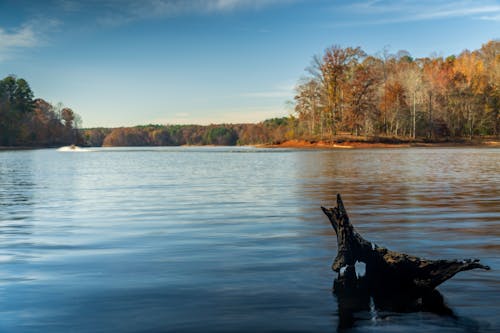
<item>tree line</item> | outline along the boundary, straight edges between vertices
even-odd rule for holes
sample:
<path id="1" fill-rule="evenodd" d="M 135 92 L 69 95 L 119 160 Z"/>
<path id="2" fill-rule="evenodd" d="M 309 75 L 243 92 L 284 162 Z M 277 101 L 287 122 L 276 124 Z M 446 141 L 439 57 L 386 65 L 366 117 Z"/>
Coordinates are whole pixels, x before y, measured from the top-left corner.
<path id="1" fill-rule="evenodd" d="M 26 80 L 13 75 L 9 75 L 0 81 L 0 146 L 16 146 L 39 147 L 55 146 L 71 144 L 78 144 L 82 143 L 81 137 L 78 129 L 81 122 L 79 115 L 75 113 L 72 109 L 65 107 L 60 103 L 55 106 L 40 98 L 34 98 L 34 94 Z"/>
<path id="2" fill-rule="evenodd" d="M 324 140 L 328 141 L 361 139 L 390 140 L 452 140 L 488 136 L 500 136 L 500 41 L 494 40 L 485 44 L 478 50 L 471 51 L 465 50 L 457 56 L 414 58 L 406 51 L 400 51 L 393 55 L 386 51 L 376 56 L 366 54 L 360 47 L 346 47 L 334 46 L 327 48 L 321 56 L 315 56 L 310 66 L 306 69 L 307 75 L 298 82 L 293 103 L 293 114 L 288 117 L 270 119 L 257 124 L 228 124 L 204 126 L 190 125 L 153 125 L 111 129 L 91 129 L 84 131 L 85 142 L 90 145 L 121 146 L 164 145 L 233 145 L 277 143 L 293 139 L 313 141 Z"/>
<path id="3" fill-rule="evenodd" d="M 348 135 L 350 140 L 362 139 L 433 140 L 496 136 L 500 135 L 500 40 L 494 40 L 473 51 L 464 50 L 459 56 L 414 58 L 406 50 L 391 54 L 385 51 L 376 56 L 368 55 L 359 47 L 346 47 L 334 46 L 327 48 L 321 56 L 315 56 L 310 66 L 306 70 L 307 75 L 298 81 L 293 102 L 293 114 L 287 117 L 270 119 L 254 124 L 184 125 L 151 125 L 131 127 L 81 129 L 81 118 L 71 109 L 60 104 L 54 105 L 40 98 L 35 99 L 27 80 L 11 75 L 0 81 L 0 146 L 52 146 L 72 144 L 91 146 L 238 145 L 280 143 L 287 140 L 298 139 L 312 141 L 324 140 L 332 142 Z"/>
<path id="4" fill-rule="evenodd" d="M 359 47 L 347 47 L 333 46 L 325 50 L 323 55 L 314 57 L 311 66 L 307 68 L 307 75 L 297 84 L 294 102 L 294 110 L 299 124 L 295 136 L 317 139 L 333 138 L 340 133 L 370 136 L 377 135 L 410 138 L 414 139 L 420 137 L 431 139 L 439 138 L 468 137 L 490 135 L 498 136 L 500 128 L 500 40 L 493 40 L 483 45 L 479 50 L 471 51 L 466 50 L 457 56 L 440 57 L 414 58 L 406 51 L 400 51 L 395 54 L 389 54 L 386 50 L 379 56 L 368 55 Z"/>
<path id="5" fill-rule="evenodd" d="M 203 126 L 199 125 L 152 125 L 129 127 L 123 127 L 111 129 L 107 128 L 94 128 L 82 130 L 82 135 L 85 145 L 92 146 L 168 146 L 191 145 L 245 145 L 254 144 L 277 143 L 293 138 L 294 119 L 287 117 L 269 119 L 256 124 L 224 124 Z"/>

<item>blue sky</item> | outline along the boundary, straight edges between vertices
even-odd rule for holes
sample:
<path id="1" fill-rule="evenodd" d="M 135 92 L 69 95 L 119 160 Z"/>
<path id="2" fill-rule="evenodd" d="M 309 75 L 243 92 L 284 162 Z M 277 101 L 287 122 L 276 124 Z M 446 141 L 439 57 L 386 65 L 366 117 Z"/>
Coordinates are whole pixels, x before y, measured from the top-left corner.
<path id="1" fill-rule="evenodd" d="M 0 76 L 15 74 L 28 80 L 36 95 L 53 103 L 62 102 L 81 115 L 84 127 L 105 126 L 113 127 L 153 123 L 165 124 L 182 123 L 206 124 L 228 122 L 255 122 L 289 113 L 285 101 L 293 99 L 293 88 L 315 54 L 334 44 L 345 46 L 361 46 L 368 54 L 377 54 L 387 46 L 390 52 L 406 50 L 416 57 L 457 54 L 464 49 L 476 49 L 489 40 L 500 38 L 500 1 L 485 0 L 467 1 L 409 1 L 261 0 L 91 0 L 85 1 L 63 0 L 32 1 L 22 0 L 0 0 Z"/>

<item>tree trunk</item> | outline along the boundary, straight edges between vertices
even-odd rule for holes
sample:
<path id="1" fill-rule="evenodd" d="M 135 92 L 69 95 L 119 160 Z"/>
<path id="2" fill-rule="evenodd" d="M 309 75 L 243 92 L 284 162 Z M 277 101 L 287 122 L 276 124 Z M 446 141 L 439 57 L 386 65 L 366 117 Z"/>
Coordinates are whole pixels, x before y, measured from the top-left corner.
<path id="1" fill-rule="evenodd" d="M 472 109 L 471 105 L 468 106 L 469 122 L 469 138 L 472 142 L 473 136 L 473 120 Z"/>
<path id="2" fill-rule="evenodd" d="M 356 232 L 349 219 L 339 193 L 337 199 L 337 207 L 329 209 L 321 207 L 329 219 L 337 235 L 338 253 L 332 266 L 332 270 L 339 273 L 339 281 L 347 281 L 341 277 L 345 273 L 355 277 L 355 262 L 363 262 L 366 266 L 366 273 L 364 279 L 381 290 L 403 290 L 407 292 L 421 293 L 430 291 L 459 272 L 478 268 L 489 270 L 488 266 L 480 264 L 478 259 L 454 260 L 428 260 L 388 250 L 364 239 L 360 234 Z"/>
<path id="3" fill-rule="evenodd" d="M 412 139 L 415 140 L 416 136 L 416 94 L 414 90 L 413 95 L 413 114 L 412 131 Z"/>
<path id="4" fill-rule="evenodd" d="M 432 92 L 429 92 L 429 139 L 432 139 L 433 133 L 433 124 L 432 107 Z"/>

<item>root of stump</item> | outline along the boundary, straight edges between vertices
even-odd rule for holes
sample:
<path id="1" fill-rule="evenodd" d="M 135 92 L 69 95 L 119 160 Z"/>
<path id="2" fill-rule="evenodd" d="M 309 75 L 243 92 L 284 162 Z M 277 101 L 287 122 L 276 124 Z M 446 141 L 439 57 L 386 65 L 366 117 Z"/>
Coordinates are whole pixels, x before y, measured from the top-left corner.
<path id="1" fill-rule="evenodd" d="M 335 284 L 347 287 L 356 281 L 355 262 L 365 262 L 366 271 L 364 281 L 380 289 L 413 291 L 419 293 L 432 291 L 439 285 L 459 272 L 480 268 L 488 271 L 491 267 L 480 264 L 479 259 L 451 260 L 429 260 L 389 250 L 366 240 L 355 230 L 350 221 L 339 193 L 337 199 L 337 207 L 331 208 L 320 207 L 329 219 L 337 235 L 338 253 L 332 266 L 333 271 L 340 273 Z"/>

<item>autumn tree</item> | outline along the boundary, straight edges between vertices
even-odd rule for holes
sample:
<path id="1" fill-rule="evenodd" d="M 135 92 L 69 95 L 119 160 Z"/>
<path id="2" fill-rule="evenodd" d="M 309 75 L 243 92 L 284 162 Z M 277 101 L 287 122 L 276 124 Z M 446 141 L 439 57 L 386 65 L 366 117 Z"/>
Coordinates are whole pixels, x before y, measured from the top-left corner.
<path id="1" fill-rule="evenodd" d="M 493 134 L 498 137 L 500 133 L 500 40 L 493 40 L 483 45 L 478 53 L 484 64 L 484 76 L 485 82 L 483 94 L 484 95 L 485 111 L 485 118 L 486 120 L 483 131 L 492 128 L 493 130 Z"/>
<path id="2" fill-rule="evenodd" d="M 500 135 L 500 42 L 495 40 L 487 43 L 479 50 L 462 52 L 459 56 L 414 58 L 406 51 L 399 51 L 395 54 L 390 54 L 386 48 L 380 56 L 368 56 L 359 48 L 333 46 L 325 50 L 324 55 L 314 57 L 311 66 L 307 68 L 308 76 L 302 79 L 296 87 L 295 106 L 294 110 L 298 120 L 296 135 L 324 139 L 327 131 L 333 136 L 340 131 L 348 131 L 352 134 L 376 135 L 380 134 L 411 138 L 424 137 L 432 139 L 452 136 L 472 138 L 476 135 Z"/>
<path id="3" fill-rule="evenodd" d="M 295 111 L 301 124 L 306 128 L 302 128 L 303 133 L 310 137 L 315 137 L 319 132 L 321 136 L 323 136 L 324 114 L 324 106 L 322 96 L 322 89 L 320 84 L 317 80 L 311 79 L 307 79 L 306 81 L 296 87 L 295 106 Z"/>
<path id="4" fill-rule="evenodd" d="M 330 130 L 332 135 L 336 134 L 338 129 L 342 129 L 343 125 L 345 125 L 344 116 L 348 84 L 353 74 L 353 69 L 365 54 L 359 47 L 353 48 L 349 47 L 345 48 L 335 45 L 325 50 L 320 68 L 322 81 L 326 95 L 326 109 L 329 116 L 329 122 Z"/>
<path id="5" fill-rule="evenodd" d="M 410 126 L 410 135 L 412 139 L 416 138 L 417 107 L 417 104 L 420 104 L 423 98 L 423 92 L 422 71 L 418 63 L 407 57 L 405 57 L 405 62 L 406 62 L 400 75 L 401 82 L 406 92 L 407 99 L 406 103 L 410 108 L 411 119 Z"/>
<path id="6" fill-rule="evenodd" d="M 366 135 L 373 132 L 375 118 L 379 113 L 377 109 L 377 97 L 376 88 L 380 81 L 380 77 L 378 77 L 375 64 L 378 60 L 372 57 L 367 57 L 362 63 L 354 65 L 352 77 L 347 86 L 348 88 L 346 95 L 347 104 L 345 118 L 345 123 L 352 133 L 358 135 L 361 131 Z"/>

